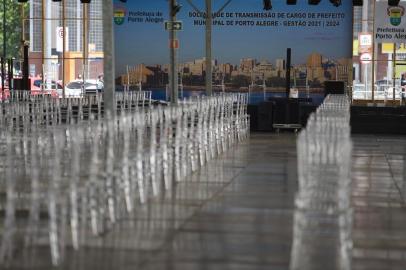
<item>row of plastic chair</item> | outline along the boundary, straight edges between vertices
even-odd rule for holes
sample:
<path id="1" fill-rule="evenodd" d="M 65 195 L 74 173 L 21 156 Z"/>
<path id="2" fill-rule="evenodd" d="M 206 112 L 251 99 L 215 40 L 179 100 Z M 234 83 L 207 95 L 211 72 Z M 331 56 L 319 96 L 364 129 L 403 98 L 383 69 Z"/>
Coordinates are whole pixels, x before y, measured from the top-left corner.
<path id="1" fill-rule="evenodd" d="M 11 99 L 12 101 L 5 103 L 0 103 L 0 126 L 13 129 L 17 129 L 28 128 L 32 126 L 44 126 L 66 124 L 86 120 L 90 120 L 91 116 L 100 120 L 104 114 L 104 99 L 103 94 L 91 95 L 81 98 L 54 98 L 50 96 L 34 96 L 26 94 L 25 91 L 21 93 L 22 98 Z M 134 92 L 116 93 L 115 99 L 118 114 L 126 112 L 133 112 L 145 107 L 150 107 L 152 103 L 150 90 L 141 92 Z"/>
<path id="2" fill-rule="evenodd" d="M 45 246 L 49 253 L 53 265 L 63 265 L 67 249 L 79 250 L 104 237 L 114 230 L 118 221 L 137 215 L 137 209 L 172 191 L 178 181 L 188 181 L 190 175 L 209 161 L 249 136 L 249 123 L 246 111 L 247 96 L 239 94 L 225 94 L 220 96 L 192 98 L 184 101 L 179 106 L 157 107 L 139 110 L 135 113 L 126 113 L 98 120 L 83 121 L 76 124 L 50 126 L 46 128 L 33 126 L 29 132 L 6 129 L 1 132 L 0 153 L 7 153 L 0 161 L 0 173 L 5 176 L 0 185 L 0 211 L 4 214 L 1 220 L 0 265 L 19 268 L 27 258 Z M 45 262 L 38 262 L 29 266 L 35 268 Z"/>
<path id="3" fill-rule="evenodd" d="M 346 95 L 329 95 L 322 105 L 310 116 L 306 128 L 299 135 L 297 140 L 299 188 L 295 202 L 296 207 L 294 218 L 294 237 L 291 258 L 290 270 L 322 270 L 326 269 L 347 270 L 351 269 L 352 243 L 351 233 L 352 229 L 351 184 L 351 167 L 352 145 L 350 125 L 350 101 Z"/>

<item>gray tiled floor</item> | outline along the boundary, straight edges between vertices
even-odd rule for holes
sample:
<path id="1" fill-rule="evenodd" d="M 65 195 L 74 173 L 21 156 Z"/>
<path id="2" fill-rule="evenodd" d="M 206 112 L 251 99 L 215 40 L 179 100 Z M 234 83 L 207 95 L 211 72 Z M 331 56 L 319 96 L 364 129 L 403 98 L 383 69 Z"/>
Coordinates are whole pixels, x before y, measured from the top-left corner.
<path id="1" fill-rule="evenodd" d="M 288 269 L 292 231 L 293 196 L 296 190 L 296 171 L 295 136 L 291 134 L 274 135 L 268 134 L 254 134 L 249 142 L 237 148 L 242 170 L 224 190 L 211 200 L 180 228 L 172 240 L 161 249 L 158 256 L 151 257 L 145 264 L 145 269 Z M 406 137 L 374 136 L 354 136 L 353 178 L 354 237 L 353 270 L 406 270 L 406 210 L 405 206 L 406 190 L 405 177 Z"/>
<path id="2" fill-rule="evenodd" d="M 296 163 L 295 134 L 276 135 L 268 134 L 254 134 L 250 140 L 237 148 L 233 157 L 240 164 L 241 170 L 227 186 L 204 206 L 177 231 L 173 241 L 167 243 L 157 256 L 150 259 L 145 265 L 145 269 L 274 269 L 288 269 L 292 231 L 293 198 L 296 188 Z"/>
<path id="3" fill-rule="evenodd" d="M 355 212 L 354 217 L 354 253 L 353 270 L 406 270 L 406 210 L 405 206 L 406 178 L 406 137 L 377 136 L 354 136 L 355 145 L 353 157 L 353 203 Z"/>
<path id="4" fill-rule="evenodd" d="M 251 139 L 235 147 L 205 167 L 185 182 L 178 183 L 175 192 L 170 192 L 161 198 L 155 200 L 147 207 L 140 207 L 133 218 L 121 221 L 103 239 L 88 237 L 85 247 L 78 252 L 67 251 L 67 260 L 61 269 L 86 269 L 111 270 L 144 269 L 148 270 L 171 269 L 177 270 L 186 269 L 287 269 L 289 261 L 292 230 L 293 199 L 296 188 L 296 151 L 294 134 L 275 135 L 269 134 L 254 134 Z M 26 269 L 33 269 L 27 260 L 24 264 Z M 48 265 L 42 265 L 37 269 L 47 269 Z"/>
<path id="5" fill-rule="evenodd" d="M 296 135 L 288 133 L 269 134 L 252 134 L 251 139 L 236 147 L 212 162 L 185 182 L 179 183 L 173 193 L 169 192 L 146 207 L 139 207 L 134 217 L 122 221 L 102 239 L 89 237 L 80 252 L 67 251 L 67 259 L 62 269 L 131 270 L 135 269 L 152 270 L 224 270 L 288 270 L 292 235 L 293 199 L 297 189 L 296 148 Z M 405 206 L 406 190 L 406 137 L 364 136 L 355 136 L 353 167 L 354 243 L 353 270 L 406 270 L 406 210 Z M 50 269 L 49 265 L 41 265 L 35 268 L 26 259 L 23 269 Z M 38 254 L 49 252 L 45 249 Z M 30 256 L 34 260 L 39 256 Z"/>

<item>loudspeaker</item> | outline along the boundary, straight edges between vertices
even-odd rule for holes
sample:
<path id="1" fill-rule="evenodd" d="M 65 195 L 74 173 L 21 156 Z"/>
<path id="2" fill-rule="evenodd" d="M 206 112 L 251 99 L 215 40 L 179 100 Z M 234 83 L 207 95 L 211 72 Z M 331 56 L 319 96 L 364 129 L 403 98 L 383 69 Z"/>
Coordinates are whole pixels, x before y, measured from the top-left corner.
<path id="1" fill-rule="evenodd" d="M 326 96 L 330 94 L 344 94 L 345 92 L 345 86 L 343 81 L 327 81 L 326 80 L 324 89 L 325 95 Z"/>
<path id="2" fill-rule="evenodd" d="M 300 109 L 299 107 L 300 113 L 299 113 L 300 115 L 299 120 L 301 125 L 304 127 L 307 125 L 308 119 L 311 114 L 317 110 L 318 106 L 313 104 L 300 104 Z"/>
<path id="3" fill-rule="evenodd" d="M 363 0 L 353 0 L 353 6 L 362 6 L 363 4 Z"/>
<path id="4" fill-rule="evenodd" d="M 286 81 L 286 98 L 289 98 L 291 78 L 290 76 L 291 72 L 291 48 L 287 48 L 286 66 L 286 77 L 285 75 Z"/>
<path id="5" fill-rule="evenodd" d="M 259 106 L 257 105 L 248 105 L 247 108 L 247 112 L 250 117 L 250 130 L 253 131 L 258 131 L 258 110 Z"/>
<path id="6" fill-rule="evenodd" d="M 273 117 L 273 123 L 276 124 L 286 124 L 287 104 L 287 99 L 283 98 L 273 98 L 272 101 L 274 102 Z"/>
<path id="7" fill-rule="evenodd" d="M 269 101 L 265 102 L 263 102 L 259 104 L 258 111 L 258 130 L 261 131 L 272 131 L 273 129 L 273 117 L 274 103 Z"/>
<path id="8" fill-rule="evenodd" d="M 321 0 L 308 0 L 308 4 L 311 5 L 318 5 L 319 4 Z"/>
<path id="9" fill-rule="evenodd" d="M 272 9 L 272 5 L 271 0 L 263 0 L 263 4 L 264 8 L 262 9 L 266 10 L 270 10 Z"/>
<path id="10" fill-rule="evenodd" d="M 300 124 L 300 112 L 299 103 L 297 99 L 289 99 L 288 102 L 288 108 L 287 108 L 289 113 L 288 115 L 287 124 Z"/>
<path id="11" fill-rule="evenodd" d="M 342 6 L 340 5 L 342 4 L 341 0 L 330 0 L 330 4 L 331 3 L 336 7 Z"/>
<path id="12" fill-rule="evenodd" d="M 401 0 L 388 0 L 388 5 L 391 6 L 398 6 L 400 1 Z"/>

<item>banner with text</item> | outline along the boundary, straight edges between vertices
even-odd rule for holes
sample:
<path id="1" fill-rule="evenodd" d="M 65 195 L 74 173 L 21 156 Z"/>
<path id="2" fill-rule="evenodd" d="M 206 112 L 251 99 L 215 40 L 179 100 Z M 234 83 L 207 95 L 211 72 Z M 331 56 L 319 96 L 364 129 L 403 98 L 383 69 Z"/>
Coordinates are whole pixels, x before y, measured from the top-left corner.
<path id="1" fill-rule="evenodd" d="M 233 0 L 222 9 L 227 0 L 213 1 L 213 77 L 215 89 L 230 90 L 243 90 L 249 88 L 283 88 L 285 84 L 286 66 L 285 60 L 287 47 L 292 49 L 292 82 L 298 87 L 322 88 L 324 80 L 349 80 L 351 76 L 352 58 L 352 1 L 343 1 L 341 6 L 336 7 L 328 1 L 323 1 L 318 5 L 308 5 L 306 1 L 298 1 L 297 5 L 286 5 L 286 1 L 273 1 L 273 10 L 263 10 L 263 1 Z M 180 82 L 186 90 L 198 90 L 204 87 L 206 73 L 205 50 L 205 0 L 177 0 L 183 6 L 177 14 L 177 22 L 173 24 L 169 23 L 169 5 L 167 0 L 159 0 L 127 1 L 115 0 L 114 20 L 115 24 L 116 74 L 117 87 L 126 87 L 135 88 L 143 85 L 147 89 L 164 89 L 168 81 L 170 47 L 177 49 L 179 66 Z M 175 29 L 177 33 L 176 40 L 169 41 L 169 29 Z"/>
<path id="2" fill-rule="evenodd" d="M 388 1 L 380 1 L 376 2 L 375 13 L 375 38 L 376 42 L 381 43 L 385 42 L 396 43 L 402 43 L 406 41 L 406 18 L 405 14 L 406 8 L 406 3 L 400 2 L 398 6 L 388 6 Z"/>

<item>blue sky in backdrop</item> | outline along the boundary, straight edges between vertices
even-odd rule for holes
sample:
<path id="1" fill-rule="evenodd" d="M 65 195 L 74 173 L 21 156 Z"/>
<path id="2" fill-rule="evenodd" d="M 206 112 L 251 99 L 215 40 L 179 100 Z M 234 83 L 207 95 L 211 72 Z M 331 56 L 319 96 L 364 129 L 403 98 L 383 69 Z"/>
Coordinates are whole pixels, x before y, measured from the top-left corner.
<path id="1" fill-rule="evenodd" d="M 284 58 L 288 47 L 292 47 L 292 60 L 293 64 L 305 63 L 307 56 L 313 52 L 317 52 L 328 58 L 350 58 L 352 53 L 352 1 L 344 0 L 340 7 L 335 7 L 327 0 L 322 0 L 320 4 L 315 6 L 308 5 L 307 0 L 298 0 L 296 5 L 291 6 L 287 5 L 285 0 L 272 0 L 273 8 L 270 13 L 325 13 L 344 14 L 344 18 L 334 19 L 293 19 L 263 18 L 265 19 L 224 18 L 224 20 L 241 21 L 248 20 L 255 21 L 274 21 L 279 20 L 280 25 L 285 21 L 305 21 L 308 25 L 287 27 L 281 26 L 213 26 L 213 57 L 221 63 L 227 63 L 238 64 L 241 58 L 255 58 L 259 60 L 267 60 L 273 63 L 278 58 Z M 168 20 L 168 0 L 129 0 L 124 4 L 119 1 L 115 0 L 116 7 L 125 8 L 126 16 L 123 25 L 115 25 L 116 73 L 120 74 L 124 72 L 126 65 L 133 65 L 144 63 L 148 65 L 169 63 L 168 33 L 164 28 L 164 23 L 138 22 L 128 22 L 128 13 L 145 12 L 163 12 L 161 19 Z M 205 51 L 204 43 L 205 33 L 205 27 L 193 25 L 194 21 L 200 18 L 191 18 L 188 14 L 194 10 L 185 0 L 177 0 L 183 7 L 176 17 L 183 22 L 183 31 L 177 32 L 180 45 L 178 58 L 181 63 L 204 57 Z M 223 12 L 227 13 L 252 12 L 264 12 L 262 0 L 233 0 Z M 227 0 L 213 0 L 213 11 L 217 11 Z M 192 0 L 201 10 L 205 9 L 204 0 Z M 325 25 L 315 26 L 308 26 L 309 21 L 321 21 Z M 327 26 L 327 22 L 338 22 L 337 26 Z M 135 14 L 134 18 L 147 18 Z"/>

